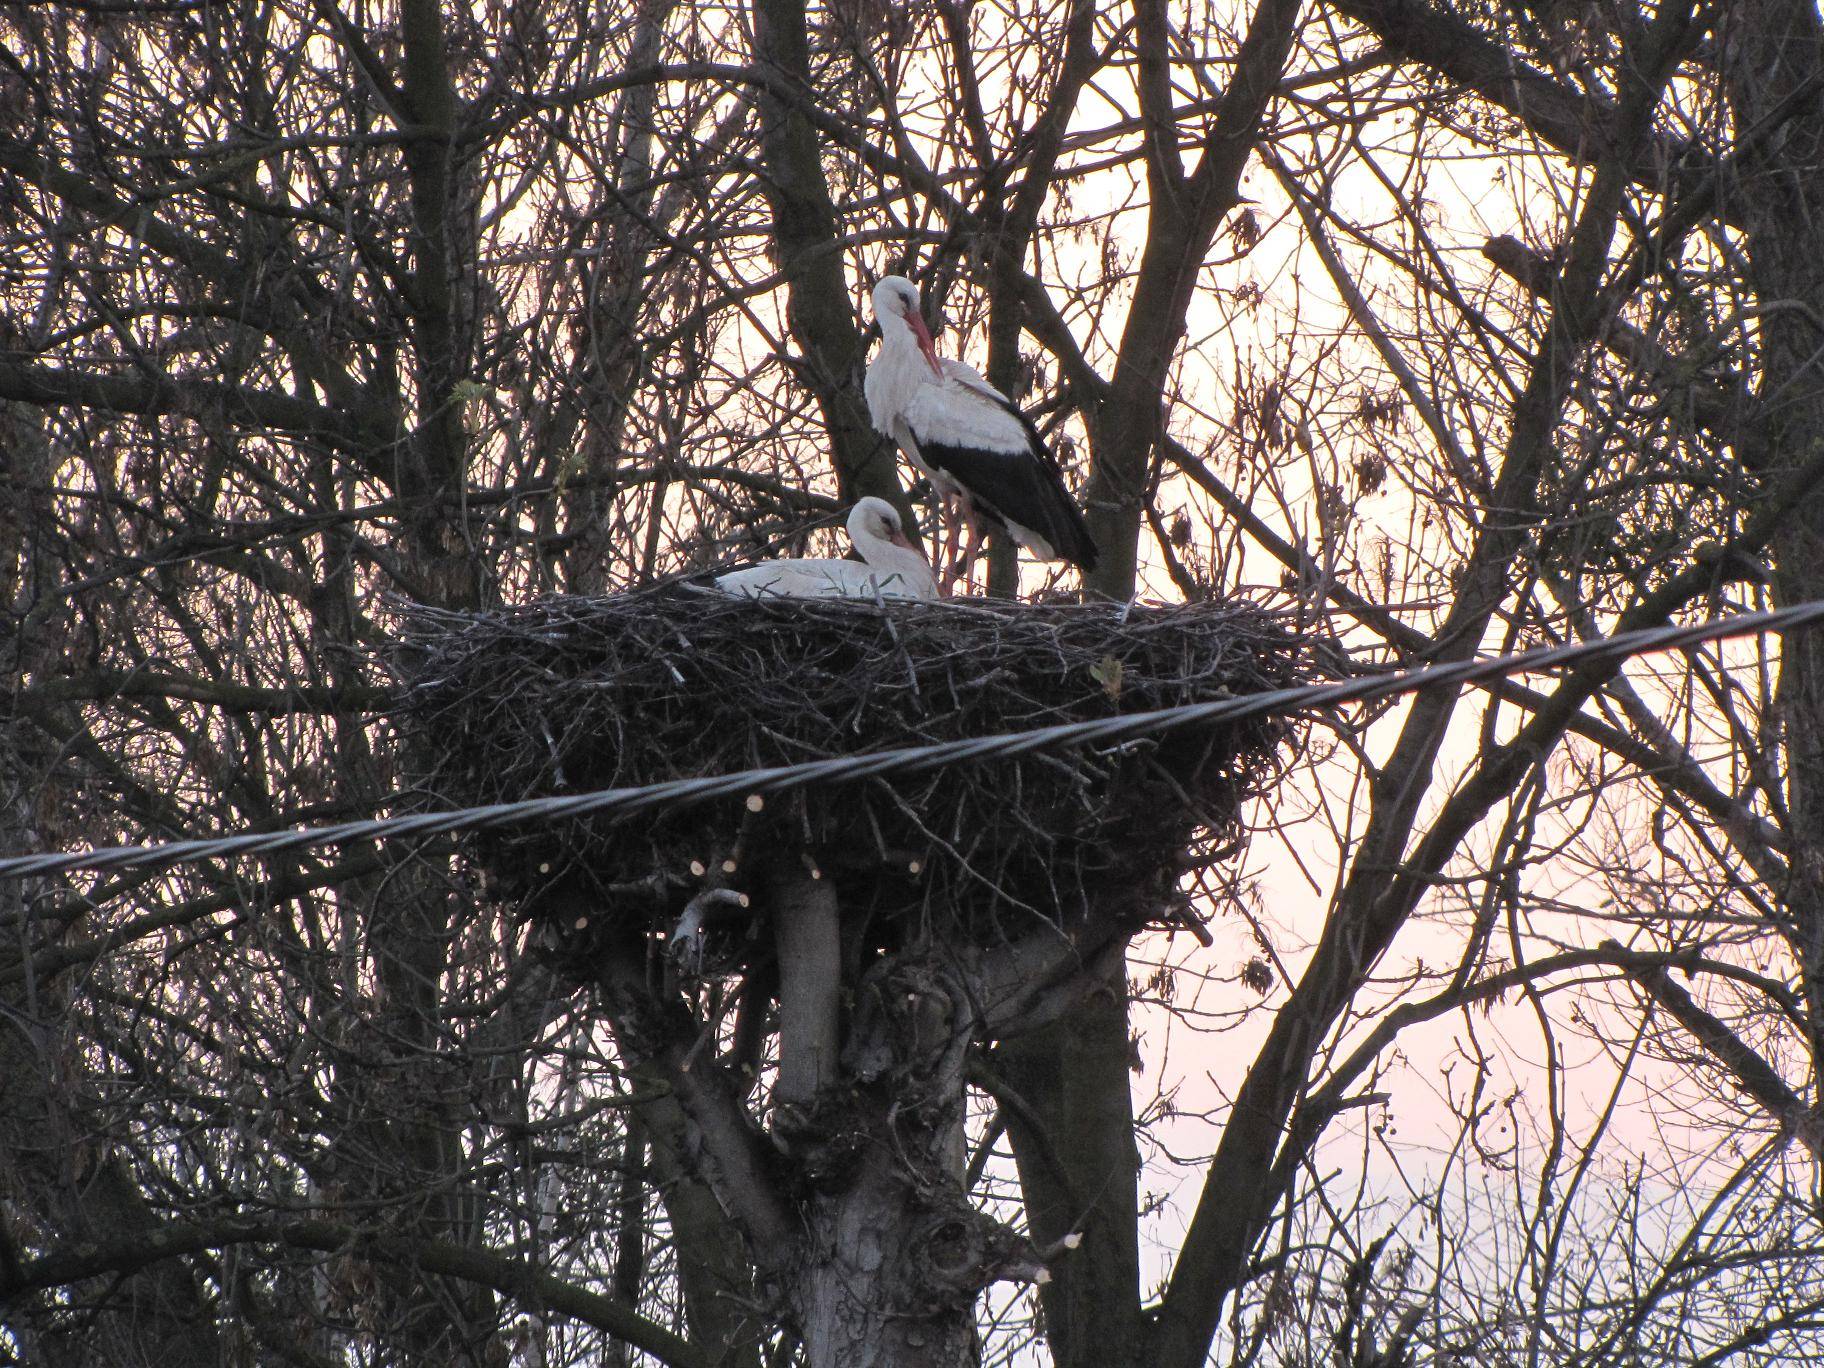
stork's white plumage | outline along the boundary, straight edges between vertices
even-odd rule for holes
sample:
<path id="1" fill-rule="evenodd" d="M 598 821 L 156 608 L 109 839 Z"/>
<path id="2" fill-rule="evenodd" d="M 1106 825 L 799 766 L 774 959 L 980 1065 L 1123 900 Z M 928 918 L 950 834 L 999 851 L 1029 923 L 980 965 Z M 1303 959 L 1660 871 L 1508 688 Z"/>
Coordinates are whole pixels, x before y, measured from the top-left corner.
<path id="1" fill-rule="evenodd" d="M 867 372 L 864 389 L 875 428 L 893 438 L 912 464 L 929 478 L 940 498 L 959 501 L 973 537 L 982 523 L 1005 534 L 1043 560 L 1062 559 L 1093 570 L 1098 554 L 1083 517 L 1064 485 L 1059 467 L 1029 420 L 974 369 L 961 361 L 940 359 L 920 311 L 917 287 L 903 277 L 887 276 L 876 285 L 871 298 L 882 336 L 879 353 Z"/>
<path id="2" fill-rule="evenodd" d="M 884 499 L 866 496 L 855 504 L 846 522 L 847 533 L 864 562 L 842 559 L 792 559 L 772 561 L 719 575 L 707 587 L 739 597 L 862 598 L 933 599 L 939 593 L 930 565 L 905 535 L 898 511 Z"/>

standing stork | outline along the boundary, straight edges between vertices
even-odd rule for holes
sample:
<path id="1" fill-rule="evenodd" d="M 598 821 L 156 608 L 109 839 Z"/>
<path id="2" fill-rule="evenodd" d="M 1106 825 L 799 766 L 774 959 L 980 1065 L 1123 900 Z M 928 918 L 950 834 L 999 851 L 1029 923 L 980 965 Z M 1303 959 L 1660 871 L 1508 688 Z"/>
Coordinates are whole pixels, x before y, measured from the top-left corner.
<path id="1" fill-rule="evenodd" d="M 927 477 L 953 517 L 944 562 L 956 548 L 958 517 L 969 532 L 962 563 L 971 562 L 984 527 L 1003 534 L 1042 560 L 1062 559 L 1089 571 L 1096 565 L 1097 550 L 1081 513 L 1065 487 L 1059 467 L 1030 420 L 967 363 L 940 358 L 921 314 L 918 289 L 904 277 L 886 276 L 873 288 L 872 301 L 881 334 L 881 347 L 866 376 L 864 389 L 874 427 L 893 439 L 912 464 Z"/>

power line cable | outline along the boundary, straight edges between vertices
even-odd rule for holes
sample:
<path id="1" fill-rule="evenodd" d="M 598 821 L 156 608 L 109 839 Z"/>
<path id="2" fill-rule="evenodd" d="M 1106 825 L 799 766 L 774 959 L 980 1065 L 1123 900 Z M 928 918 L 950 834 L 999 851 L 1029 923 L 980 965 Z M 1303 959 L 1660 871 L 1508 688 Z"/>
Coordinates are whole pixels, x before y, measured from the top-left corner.
<path id="1" fill-rule="evenodd" d="M 1125 742 L 1187 726 L 1239 721 L 1258 716 L 1305 711 L 1517 674 L 1683 648 L 1739 636 L 1796 631 L 1824 622 L 1824 600 L 1811 600 L 1782 609 L 1737 615 L 1696 624 L 1649 628 L 1513 654 L 1280 689 L 1230 698 L 1028 730 L 633 787 L 287 830 L 64 853 L 46 853 L 0 860 L 0 879 L 88 870 L 105 871 L 156 868 L 233 856 L 271 853 L 375 839 L 439 835 L 523 822 L 594 815 L 623 818 L 651 809 L 680 807 L 722 798 L 776 793 L 814 785 L 926 771 L 952 765 L 1064 747 Z"/>

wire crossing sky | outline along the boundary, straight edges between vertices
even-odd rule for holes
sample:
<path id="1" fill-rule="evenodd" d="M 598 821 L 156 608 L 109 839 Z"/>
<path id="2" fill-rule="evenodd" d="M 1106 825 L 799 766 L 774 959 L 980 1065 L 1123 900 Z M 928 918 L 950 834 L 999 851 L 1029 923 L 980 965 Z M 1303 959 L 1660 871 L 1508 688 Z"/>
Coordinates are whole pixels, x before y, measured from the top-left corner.
<path id="1" fill-rule="evenodd" d="M 1189 726 L 1296 712 L 1556 668 L 1619 659 L 1744 636 L 1804 630 L 1824 622 L 1824 600 L 1809 600 L 1786 608 L 1635 631 L 1519 653 L 1274 690 L 1233 698 L 923 746 L 870 752 L 789 766 L 755 769 L 648 785 L 271 832 L 0 859 L 0 879 L 73 872 L 149 869 L 227 857 L 331 846 L 368 839 L 432 836 L 536 820 L 595 815 L 621 819 L 652 809 L 680 807 L 720 798 L 775 793 L 821 784 L 928 771 L 950 765 L 1100 743 L 1121 743 Z"/>

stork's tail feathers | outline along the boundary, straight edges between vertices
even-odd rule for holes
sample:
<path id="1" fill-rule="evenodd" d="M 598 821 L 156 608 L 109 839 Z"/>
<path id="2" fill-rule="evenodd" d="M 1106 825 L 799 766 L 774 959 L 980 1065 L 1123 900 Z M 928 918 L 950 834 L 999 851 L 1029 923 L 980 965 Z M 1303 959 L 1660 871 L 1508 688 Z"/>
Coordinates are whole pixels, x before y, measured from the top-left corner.
<path id="1" fill-rule="evenodd" d="M 1042 538 L 1049 548 L 1049 555 L 1040 554 L 1049 559 L 1062 559 L 1079 567 L 1085 572 L 1093 571 L 1098 561 L 1098 551 L 1083 515 L 1054 466 L 1039 466 L 1036 462 L 1029 468 L 1033 474 L 1031 494 L 1033 508 L 1040 516 L 1029 530 Z"/>
<path id="2" fill-rule="evenodd" d="M 1053 516 L 1054 528 L 1048 537 L 1058 555 L 1063 559 L 1078 566 L 1086 573 L 1093 571 L 1098 563 L 1098 551 L 1083 514 L 1065 490 L 1053 486 L 1057 499 Z"/>

